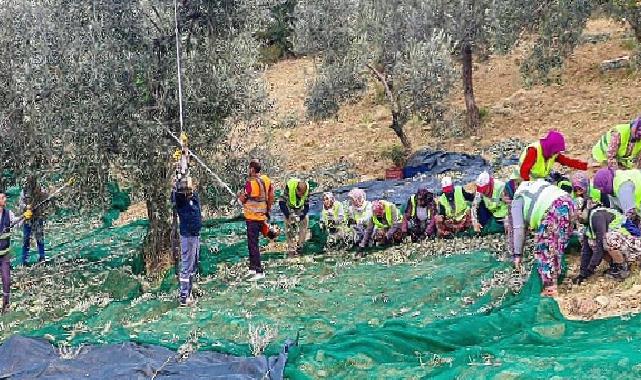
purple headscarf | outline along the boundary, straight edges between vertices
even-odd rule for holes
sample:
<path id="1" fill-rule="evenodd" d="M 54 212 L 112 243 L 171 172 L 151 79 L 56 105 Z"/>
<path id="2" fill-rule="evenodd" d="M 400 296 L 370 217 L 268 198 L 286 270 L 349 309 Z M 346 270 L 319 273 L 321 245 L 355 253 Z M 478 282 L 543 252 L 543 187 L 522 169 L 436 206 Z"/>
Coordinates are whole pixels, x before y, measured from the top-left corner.
<path id="1" fill-rule="evenodd" d="M 613 190 L 614 171 L 608 168 L 603 168 L 596 172 L 594 177 L 593 182 L 594 187 L 600 191 L 605 194 L 612 194 Z"/>
<path id="2" fill-rule="evenodd" d="M 544 158 L 548 159 L 554 155 L 564 151 L 566 147 L 565 146 L 565 140 L 563 134 L 554 130 L 548 132 L 546 137 L 540 140 L 542 148 Z"/>
<path id="3" fill-rule="evenodd" d="M 634 129 L 633 134 L 633 138 L 636 140 L 641 140 L 641 117 L 640 117 L 631 122 L 631 128 Z"/>
<path id="4" fill-rule="evenodd" d="M 576 172 L 572 177 L 571 181 L 573 189 L 580 189 L 584 192 L 588 191 L 589 184 L 589 180 L 586 174 L 585 174 L 581 172 Z"/>

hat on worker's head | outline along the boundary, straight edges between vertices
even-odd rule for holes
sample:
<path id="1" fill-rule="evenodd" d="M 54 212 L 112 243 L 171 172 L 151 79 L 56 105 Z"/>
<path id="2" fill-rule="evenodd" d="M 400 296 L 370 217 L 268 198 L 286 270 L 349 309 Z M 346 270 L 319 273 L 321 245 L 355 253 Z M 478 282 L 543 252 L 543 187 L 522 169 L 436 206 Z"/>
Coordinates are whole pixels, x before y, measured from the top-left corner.
<path id="1" fill-rule="evenodd" d="M 451 177 L 443 177 L 441 181 L 441 187 L 443 192 L 445 193 L 449 193 L 453 192 L 454 189 Z"/>
<path id="2" fill-rule="evenodd" d="M 493 183 L 493 179 L 487 171 L 484 171 L 478 175 L 476 182 L 476 190 L 478 193 L 485 194 L 489 192 L 492 188 Z"/>
<path id="3" fill-rule="evenodd" d="M 383 202 L 380 200 L 376 200 L 372 202 L 372 210 L 373 214 L 377 216 L 381 216 L 384 215 L 385 211 L 385 208 Z"/>

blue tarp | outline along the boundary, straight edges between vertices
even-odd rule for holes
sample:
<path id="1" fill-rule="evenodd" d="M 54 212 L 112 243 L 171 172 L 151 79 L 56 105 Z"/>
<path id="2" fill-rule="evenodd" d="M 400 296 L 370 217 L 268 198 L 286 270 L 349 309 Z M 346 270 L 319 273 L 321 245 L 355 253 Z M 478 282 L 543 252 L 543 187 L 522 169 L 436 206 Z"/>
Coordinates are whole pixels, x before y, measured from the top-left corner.
<path id="1" fill-rule="evenodd" d="M 403 169 L 406 178 L 402 180 L 379 180 L 363 182 L 339 188 L 332 190 L 339 201 L 345 201 L 350 190 L 357 187 L 366 191 L 368 200 L 375 200 L 380 199 L 390 201 L 400 206 L 404 205 L 409 197 L 417 191 L 420 186 L 426 186 L 436 193 L 440 193 L 440 180 L 435 176 L 452 171 L 460 172 L 462 176 L 460 180 L 461 184 L 470 182 L 475 180 L 479 173 L 485 170 L 491 171 L 491 167 L 485 159 L 480 156 L 453 152 L 435 151 L 426 149 L 416 152 L 408 161 L 407 166 Z M 313 194 L 310 198 L 310 214 L 315 215 L 319 214 L 322 208 L 322 194 Z"/>
<path id="2" fill-rule="evenodd" d="M 86 346 L 69 350 L 74 358 L 61 356 L 60 351 L 45 340 L 13 336 L 0 345 L 0 379 L 52 379 L 68 380 L 81 379 L 178 379 L 182 380 L 199 379 L 234 379 L 238 380 L 253 379 L 282 379 L 288 351 L 291 344 L 287 343 L 281 353 L 274 357 L 238 357 L 207 351 L 193 352 L 183 362 L 175 352 L 163 347 L 128 343 L 99 346 Z"/>

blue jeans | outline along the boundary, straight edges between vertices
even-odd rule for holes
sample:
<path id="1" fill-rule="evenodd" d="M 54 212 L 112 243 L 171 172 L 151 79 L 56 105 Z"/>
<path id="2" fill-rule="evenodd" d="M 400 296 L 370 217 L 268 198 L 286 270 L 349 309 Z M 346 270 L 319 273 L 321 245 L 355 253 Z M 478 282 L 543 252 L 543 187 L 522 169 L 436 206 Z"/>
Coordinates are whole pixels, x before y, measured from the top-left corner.
<path id="1" fill-rule="evenodd" d="M 191 294 L 193 278 L 195 274 L 199 259 L 200 236 L 180 236 L 181 248 L 181 267 L 179 279 L 180 283 L 180 298 L 186 298 Z"/>
<path id="2" fill-rule="evenodd" d="M 24 224 L 23 227 L 23 239 L 22 262 L 25 265 L 28 261 L 30 250 L 30 242 L 32 234 L 34 235 L 37 245 L 39 257 L 41 261 L 45 259 L 44 236 L 44 220 L 34 220 Z"/>

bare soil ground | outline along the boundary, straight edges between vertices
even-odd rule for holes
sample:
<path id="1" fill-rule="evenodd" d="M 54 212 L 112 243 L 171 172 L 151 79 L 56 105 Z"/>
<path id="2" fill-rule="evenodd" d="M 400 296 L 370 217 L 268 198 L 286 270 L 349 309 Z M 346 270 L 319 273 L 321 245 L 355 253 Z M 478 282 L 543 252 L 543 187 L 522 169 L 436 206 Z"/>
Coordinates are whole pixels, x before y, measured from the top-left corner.
<path id="1" fill-rule="evenodd" d="M 475 64 L 475 91 L 479 107 L 487 111 L 482 128 L 470 137 L 434 140 L 429 126 L 416 123 L 406 128 L 415 148 L 438 145 L 456 151 L 474 151 L 486 148 L 511 136 L 526 141 L 535 140 L 553 127 L 566 134 L 569 154 L 587 160 L 592 146 L 600 135 L 615 124 L 628 121 L 641 113 L 641 97 L 637 94 L 641 84 L 640 74 L 628 69 L 600 72 L 601 61 L 631 54 L 632 44 L 625 26 L 608 20 L 600 19 L 588 22 L 585 34 L 610 33 L 610 39 L 594 44 L 590 43 L 579 46 L 566 62 L 562 73 L 560 85 L 524 87 L 519 71 L 519 62 L 527 55 L 528 44 L 524 43 L 508 55 L 492 58 L 486 62 Z M 379 102 L 373 90 L 360 101 L 342 106 L 336 118 L 320 122 L 306 121 L 304 103 L 307 87 L 314 78 L 315 66 L 312 59 L 303 58 L 279 63 L 270 68 L 265 76 L 275 103 L 274 123 L 289 126 L 271 130 L 272 152 L 280 157 L 288 170 L 303 171 L 319 166 L 345 160 L 353 164 L 363 180 L 382 177 L 385 169 L 393 164 L 380 153 L 399 142 L 390 128 L 391 117 L 386 104 Z M 575 287 L 567 283 L 562 286 L 557 300 L 566 317 L 574 319 L 592 319 L 638 312 L 640 306 L 641 276 L 637 267 L 630 278 L 621 283 L 598 277 L 583 286 Z M 570 257 L 569 279 L 578 273 L 578 257 Z M 462 110 L 463 104 L 462 92 L 457 90 L 450 101 Z"/>

